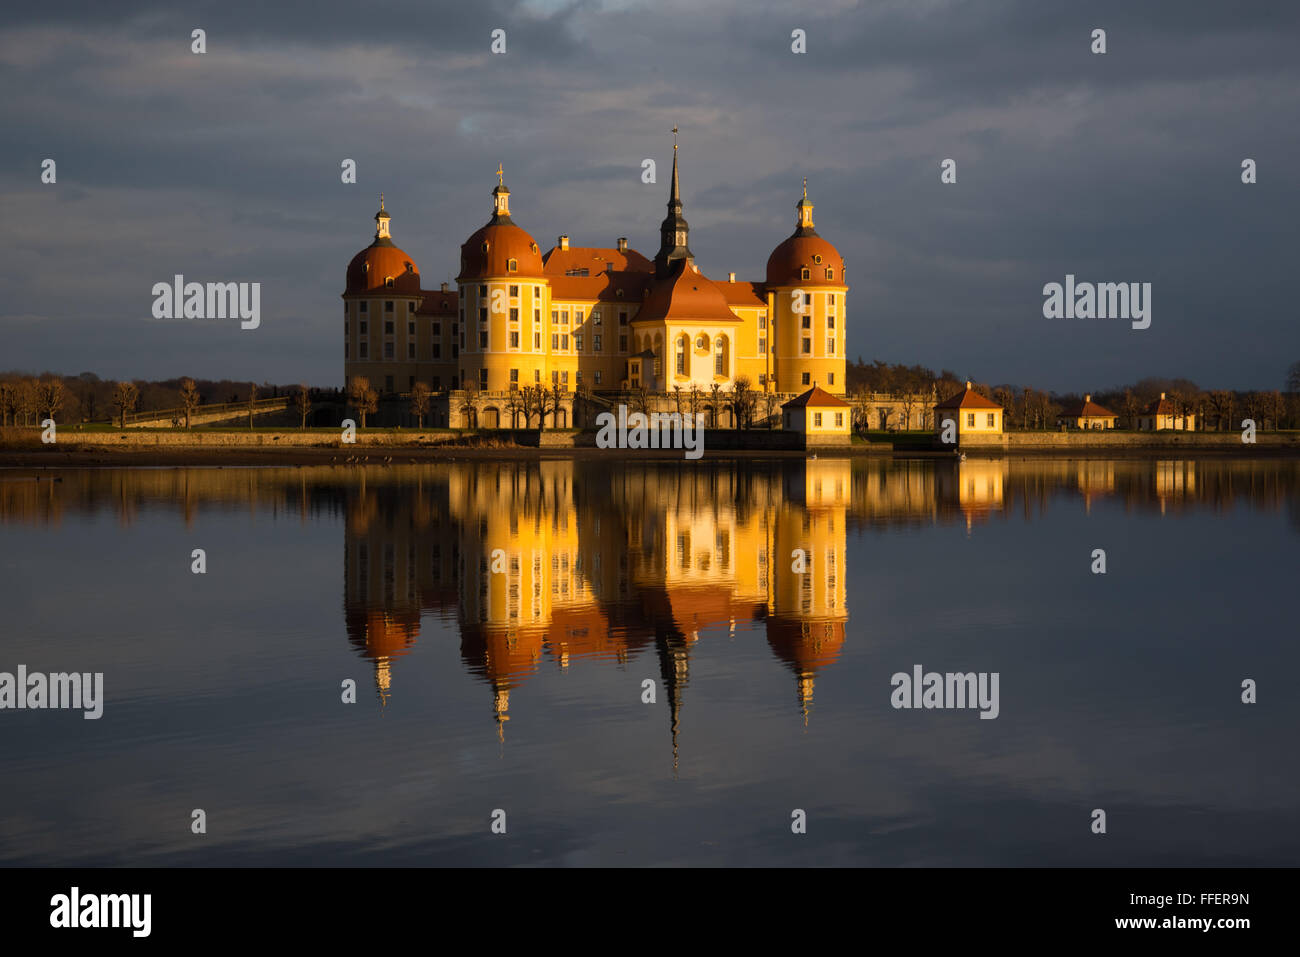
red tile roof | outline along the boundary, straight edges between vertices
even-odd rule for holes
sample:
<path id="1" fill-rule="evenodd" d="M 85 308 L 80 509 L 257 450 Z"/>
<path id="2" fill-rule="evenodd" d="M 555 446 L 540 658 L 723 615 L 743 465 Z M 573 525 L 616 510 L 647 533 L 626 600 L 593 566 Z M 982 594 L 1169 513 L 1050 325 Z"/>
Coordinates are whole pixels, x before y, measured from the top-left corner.
<path id="1" fill-rule="evenodd" d="M 551 248 L 543 257 L 544 273 L 548 278 L 565 277 L 567 272 L 586 268 L 592 277 L 604 271 L 624 272 L 628 271 L 645 273 L 653 272 L 653 263 L 640 253 L 629 248 L 625 253 L 616 248 L 594 247 L 570 247 L 564 250 L 557 246 Z"/>
<path id="2" fill-rule="evenodd" d="M 814 386 L 804 393 L 782 405 L 783 409 L 803 408 L 808 406 L 821 407 L 850 408 L 848 403 L 816 386 Z"/>
<path id="3" fill-rule="evenodd" d="M 936 404 L 935 409 L 973 408 L 992 409 L 1002 409 L 1001 405 L 981 395 L 973 390 L 968 383 L 966 388 L 948 399 Z"/>

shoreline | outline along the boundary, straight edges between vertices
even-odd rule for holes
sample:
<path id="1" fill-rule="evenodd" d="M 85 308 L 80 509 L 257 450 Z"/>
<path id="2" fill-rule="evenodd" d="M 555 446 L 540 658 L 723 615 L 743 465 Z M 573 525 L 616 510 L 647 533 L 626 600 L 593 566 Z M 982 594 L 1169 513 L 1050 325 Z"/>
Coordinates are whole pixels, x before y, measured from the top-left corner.
<path id="1" fill-rule="evenodd" d="M 895 449 L 887 445 L 832 446 L 810 449 L 706 449 L 699 460 L 684 459 L 681 449 L 601 449 L 593 447 L 459 446 L 449 444 L 436 447 L 364 446 L 352 449 L 324 446 L 279 447 L 185 446 L 118 449 L 110 447 L 0 448 L 0 469 L 146 468 L 319 466 L 378 467 L 462 460 L 561 459 L 617 456 L 621 460 L 684 461 L 839 458 L 869 458 L 958 460 L 954 450 Z M 1300 457 L 1300 446 L 1270 444 L 1230 446 L 1187 443 L 1174 446 L 1040 446 L 1024 448 L 966 448 L 966 460 L 1017 458 L 1160 459 L 1192 457 L 1250 459 Z"/>

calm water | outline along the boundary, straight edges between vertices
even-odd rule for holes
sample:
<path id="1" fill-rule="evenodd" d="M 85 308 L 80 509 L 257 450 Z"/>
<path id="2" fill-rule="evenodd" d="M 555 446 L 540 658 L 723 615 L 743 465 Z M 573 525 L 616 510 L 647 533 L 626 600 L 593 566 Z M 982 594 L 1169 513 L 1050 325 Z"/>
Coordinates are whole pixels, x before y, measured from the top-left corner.
<path id="1" fill-rule="evenodd" d="M 0 864 L 69 864 L 1288 864 L 1300 863 L 1296 593 L 1300 551 L 1300 464 L 1293 460 L 818 461 L 615 464 L 603 459 L 455 463 L 395 468 L 202 469 L 0 472 L 0 670 L 104 672 L 105 706 L 98 722 L 73 711 L 0 711 Z M 892 674 L 924 670 L 999 673 L 999 713 L 892 708 Z M 1107 810 L 1107 835 L 1090 833 L 1092 808 Z M 1259 681 L 1258 704 L 1241 703 L 1242 679 Z M 191 834 L 191 809 L 206 810 L 208 833 Z M 1090 573 L 1094 548 L 1106 549 L 1107 575 Z M 192 549 L 206 550 L 207 574 L 191 573 Z M 807 834 L 791 834 L 794 808 L 807 812 Z M 507 834 L 489 832 L 494 809 L 506 811 Z M 805 550 L 809 574 L 791 572 L 793 550 Z M 342 681 L 356 681 L 357 703 L 342 703 Z"/>

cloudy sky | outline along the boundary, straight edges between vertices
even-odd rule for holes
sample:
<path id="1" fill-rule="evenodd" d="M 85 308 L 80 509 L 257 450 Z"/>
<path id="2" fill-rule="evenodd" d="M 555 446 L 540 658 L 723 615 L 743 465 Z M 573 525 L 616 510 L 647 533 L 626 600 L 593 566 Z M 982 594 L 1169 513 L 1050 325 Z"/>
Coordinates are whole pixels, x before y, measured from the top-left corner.
<path id="1" fill-rule="evenodd" d="M 432 287 L 455 276 L 459 244 L 489 217 L 497 163 L 504 163 L 515 217 L 547 249 L 561 232 L 580 245 L 611 245 L 620 235 L 651 256 L 663 214 L 674 124 L 681 129 L 682 186 L 693 251 L 707 275 L 761 279 L 769 251 L 792 231 L 801 178 L 807 175 L 819 233 L 836 244 L 848 263 L 848 355 L 949 368 L 966 377 L 1091 392 L 1149 375 L 1188 376 L 1204 387 L 1277 388 L 1300 350 L 1296 311 L 1300 132 L 1300 4 L 894 0 L 878 3 L 705 2 L 345 3 L 82 3 L 15 6 L 0 31 L 0 367 L 124 377 L 203 376 L 333 385 L 342 382 L 341 295 L 347 261 L 370 241 L 380 190 L 393 216 L 393 233 Z M 191 280 L 261 282 L 262 327 L 151 319 L 152 285 L 179 273 Z M 1070 273 L 1085 281 L 1152 282 L 1152 324 L 1042 318 L 1043 286 Z M 642 159 L 659 161 L 659 183 L 641 183 Z M 1258 162 L 1258 184 L 1241 184 L 1242 159 Z M 940 162 L 957 160 L 957 184 L 940 183 Z M 343 159 L 357 160 L 358 184 L 340 182 Z M 1091 53 L 1091 31 L 1105 28 L 1108 53 Z M 41 184 L 43 159 L 57 160 L 57 183 Z M 490 53 L 492 30 L 506 30 L 507 53 Z M 206 30 L 207 53 L 191 53 L 192 29 Z M 793 29 L 807 31 L 807 53 L 791 53 Z"/>

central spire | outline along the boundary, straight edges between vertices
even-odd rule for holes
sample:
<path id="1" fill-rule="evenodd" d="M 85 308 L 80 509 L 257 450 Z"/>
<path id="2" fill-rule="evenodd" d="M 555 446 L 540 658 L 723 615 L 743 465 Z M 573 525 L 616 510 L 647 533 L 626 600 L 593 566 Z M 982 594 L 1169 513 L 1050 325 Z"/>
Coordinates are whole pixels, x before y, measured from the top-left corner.
<path id="1" fill-rule="evenodd" d="M 677 154 L 678 150 L 677 137 L 678 129 L 675 125 L 672 131 L 674 136 L 672 177 L 670 198 L 667 204 L 668 214 L 661 225 L 661 244 L 655 259 L 655 268 L 656 276 L 661 278 L 667 275 L 677 260 L 685 260 L 688 264 L 693 263 L 694 257 L 688 246 L 689 227 L 682 215 L 683 208 L 680 191 Z"/>
<path id="2" fill-rule="evenodd" d="M 495 225 L 504 224 L 512 224 L 508 206 L 510 190 L 504 184 L 503 166 L 499 164 L 496 173 L 498 177 L 498 185 L 493 189 L 494 205 L 494 213 L 490 223 Z"/>

